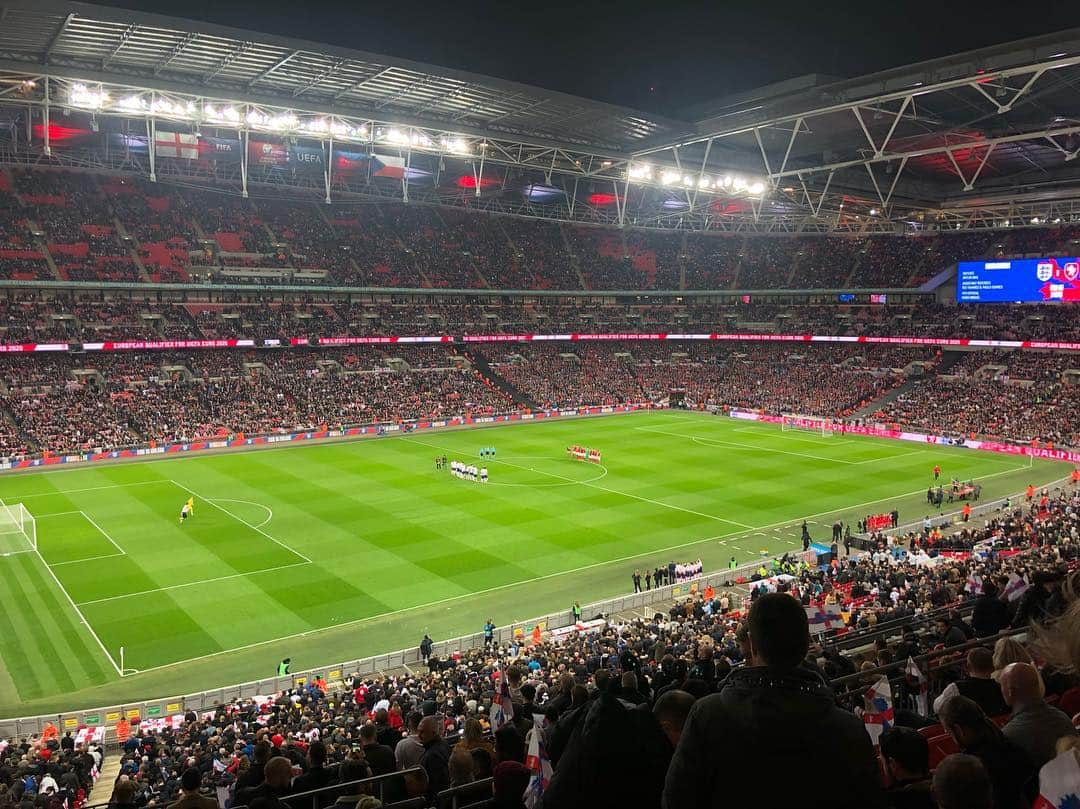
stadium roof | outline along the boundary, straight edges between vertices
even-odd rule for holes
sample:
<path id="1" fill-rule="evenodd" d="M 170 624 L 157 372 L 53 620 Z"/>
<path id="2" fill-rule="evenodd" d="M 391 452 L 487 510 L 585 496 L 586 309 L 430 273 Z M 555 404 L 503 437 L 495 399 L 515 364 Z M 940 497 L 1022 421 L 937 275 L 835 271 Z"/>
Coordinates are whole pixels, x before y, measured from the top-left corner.
<path id="1" fill-rule="evenodd" d="M 644 112 L 499 79 L 370 53 L 181 19 L 93 5 L 42 0 L 3 0 L 0 4 L 0 58 L 29 65 L 76 68 L 84 79 L 169 83 L 164 89 L 243 94 L 281 105 L 314 104 L 331 105 L 343 114 L 394 116 L 403 124 L 437 125 L 465 132 L 497 133 L 624 153 L 651 141 L 673 139 L 690 132 L 688 125 Z"/>
<path id="2" fill-rule="evenodd" d="M 766 173 L 777 187 L 808 185 L 811 194 L 822 189 L 831 175 L 835 192 L 847 191 L 886 203 L 889 193 L 915 207 L 935 208 L 973 191 L 1015 194 L 1080 181 L 1079 167 L 1073 161 L 1080 150 L 1080 28 L 920 63 L 850 80 L 810 75 L 694 107 L 696 136 L 641 150 L 662 159 L 676 148 L 684 165 L 725 167 Z"/>
<path id="3" fill-rule="evenodd" d="M 105 115 L 168 120 L 152 103 L 166 94 L 196 114 L 172 115 L 188 126 L 219 125 L 199 111 L 229 105 L 233 129 L 259 129 L 280 137 L 321 138 L 339 123 L 376 148 L 433 150 L 475 176 L 477 192 L 468 204 L 523 215 L 659 227 L 796 232 L 883 231 L 909 227 L 992 227 L 1015 220 L 1074 221 L 1080 202 L 1080 29 L 974 51 L 845 81 L 812 74 L 687 109 L 682 121 L 508 81 L 357 51 L 168 17 L 55 0 L 0 0 L 0 103 L 40 109 L 73 106 Z M 563 203 L 544 207 L 520 200 L 521 188 L 505 181 L 513 174 L 519 185 L 538 182 L 560 186 Z M 109 105 L 75 104 L 71 95 L 80 82 L 111 93 Z M 479 192 L 485 162 L 502 167 L 501 194 Z M 404 184 L 377 192 L 419 199 L 424 192 Z M 133 93 L 141 107 L 120 109 Z"/>

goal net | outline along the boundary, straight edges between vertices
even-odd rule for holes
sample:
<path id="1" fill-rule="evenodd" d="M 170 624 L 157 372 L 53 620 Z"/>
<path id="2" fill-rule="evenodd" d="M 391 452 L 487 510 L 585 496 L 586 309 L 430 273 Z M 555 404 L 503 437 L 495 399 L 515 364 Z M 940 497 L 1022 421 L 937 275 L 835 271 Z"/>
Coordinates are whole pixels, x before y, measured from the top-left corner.
<path id="1" fill-rule="evenodd" d="M 832 435 L 833 420 L 828 418 L 808 415 L 786 413 L 781 415 L 781 421 L 782 431 L 797 431 L 812 432 L 827 437 Z"/>
<path id="2" fill-rule="evenodd" d="M 22 503 L 6 504 L 0 501 L 0 555 L 5 556 L 10 554 L 37 550 L 36 535 L 36 521 Z"/>

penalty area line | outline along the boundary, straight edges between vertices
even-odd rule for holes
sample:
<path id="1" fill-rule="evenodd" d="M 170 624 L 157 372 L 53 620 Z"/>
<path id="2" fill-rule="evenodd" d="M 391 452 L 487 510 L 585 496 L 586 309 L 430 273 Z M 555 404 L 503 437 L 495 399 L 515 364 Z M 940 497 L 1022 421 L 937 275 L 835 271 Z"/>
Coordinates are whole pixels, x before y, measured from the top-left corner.
<path id="1" fill-rule="evenodd" d="M 302 559 L 310 565 L 314 561 L 309 557 L 270 535 L 260 527 L 252 524 L 216 503 L 213 499 L 205 497 L 192 489 L 170 478 L 173 485 L 204 501 L 237 521 L 245 525 L 276 544 Z"/>

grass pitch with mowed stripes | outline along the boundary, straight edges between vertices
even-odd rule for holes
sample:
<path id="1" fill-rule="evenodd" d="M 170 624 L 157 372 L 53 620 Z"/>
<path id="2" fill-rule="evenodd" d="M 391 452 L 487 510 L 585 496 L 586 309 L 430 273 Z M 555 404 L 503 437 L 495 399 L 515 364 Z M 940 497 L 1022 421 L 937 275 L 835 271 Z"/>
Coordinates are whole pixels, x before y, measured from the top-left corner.
<path id="1" fill-rule="evenodd" d="M 703 558 L 707 569 L 797 547 L 801 520 L 809 517 L 814 538 L 827 541 L 832 520 L 900 508 L 902 522 L 922 519 L 933 465 L 941 464 L 944 478 L 977 479 L 990 497 L 1062 477 L 1069 471 L 1059 464 L 901 442 L 814 434 L 700 414 L 656 412 L 432 433 L 0 476 L 0 499 L 25 505 L 37 519 L 38 551 L 0 556 L 0 716 L 22 715 L 183 693 L 271 675 L 278 660 L 291 655 L 295 671 L 414 645 L 425 630 L 438 639 L 476 631 L 489 616 L 501 625 L 628 591 L 633 568 Z M 481 446 L 495 446 L 488 484 L 472 483 L 435 470 L 436 455 L 483 465 L 477 454 Z M 574 443 L 603 450 L 603 467 L 567 459 L 564 449 Z M 195 499 L 194 516 L 182 525 L 178 513 L 189 496 Z"/>

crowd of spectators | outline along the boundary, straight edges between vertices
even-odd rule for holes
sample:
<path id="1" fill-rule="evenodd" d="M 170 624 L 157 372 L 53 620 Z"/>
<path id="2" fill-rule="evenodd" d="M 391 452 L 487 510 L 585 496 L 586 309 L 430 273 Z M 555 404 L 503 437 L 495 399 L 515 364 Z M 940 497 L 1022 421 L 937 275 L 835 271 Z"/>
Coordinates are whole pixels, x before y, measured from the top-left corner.
<path id="1" fill-rule="evenodd" d="M 691 289 L 777 289 L 874 288 L 915 286 L 960 260 L 1041 252 L 1046 255 L 1075 253 L 1076 228 L 1064 227 L 980 233 L 944 233 L 921 236 L 771 236 L 668 233 L 521 220 L 458 209 L 396 203 L 326 203 L 297 189 L 290 199 L 259 197 L 243 199 L 215 186 L 177 188 L 128 176 L 49 170 L 15 170 L 12 181 L 0 185 L 0 210 L 10 211 L 0 235 L 0 276 L 49 279 L 48 251 L 61 279 L 108 281 L 267 280 L 300 284 L 329 280 L 343 285 L 384 287 L 602 290 Z M 33 238 L 29 222 L 45 234 L 43 241 Z"/>
<path id="2" fill-rule="evenodd" d="M 284 432 L 313 427 L 543 408 L 642 403 L 717 410 L 738 409 L 838 418 L 858 417 L 954 437 L 976 437 L 1067 446 L 1080 444 L 1074 417 L 1080 391 L 1068 371 L 1075 370 L 1069 354 L 1015 352 L 968 352 L 950 367 L 939 350 L 898 345 L 674 342 L 641 340 L 472 344 L 459 350 L 451 344 L 380 343 L 351 348 L 220 350 L 65 354 L 0 354 L 2 406 L 8 427 L 3 446 L 8 456 L 29 452 L 70 452 L 226 434 Z M 353 327 L 355 311 L 322 306 L 171 306 L 85 300 L 74 302 L 46 328 L 59 340 L 70 340 L 77 329 L 82 339 L 213 337 L 315 335 Z M 33 302 L 7 304 L 8 331 L 24 337 L 34 328 L 41 311 Z M 416 312 L 387 305 L 375 310 L 380 321 L 401 325 Z M 891 401 L 886 395 L 904 385 Z"/>
<path id="3" fill-rule="evenodd" d="M 64 454 L 125 447 L 137 444 L 250 434 L 270 434 L 340 426 L 466 415 L 487 415 L 515 408 L 506 395 L 444 346 L 402 346 L 356 350 L 337 349 L 248 352 L 211 349 L 194 354 L 123 352 L 78 356 L 53 356 L 31 364 L 9 355 L 0 356 L 0 366 L 9 389 L 0 398 L 11 426 L 1 440 L 5 457 L 18 457 L 30 451 Z"/>
<path id="4" fill-rule="evenodd" d="M 998 359 L 969 355 L 966 366 L 977 368 L 1005 361 L 1005 368 L 992 376 L 933 376 L 921 380 L 879 409 L 874 415 L 878 420 L 907 425 L 938 434 L 961 438 L 1001 438 L 1026 444 L 1036 441 L 1044 445 L 1075 446 L 1080 442 L 1080 429 L 1071 417 L 1080 402 L 1080 386 L 1064 379 L 1064 372 L 1075 364 L 1068 356 L 1058 357 L 1042 355 L 1039 360 L 1029 360 L 1019 353 L 1016 378 L 1011 368 L 1013 356 Z M 1037 376 L 1036 381 L 1023 381 L 1023 376 Z"/>

